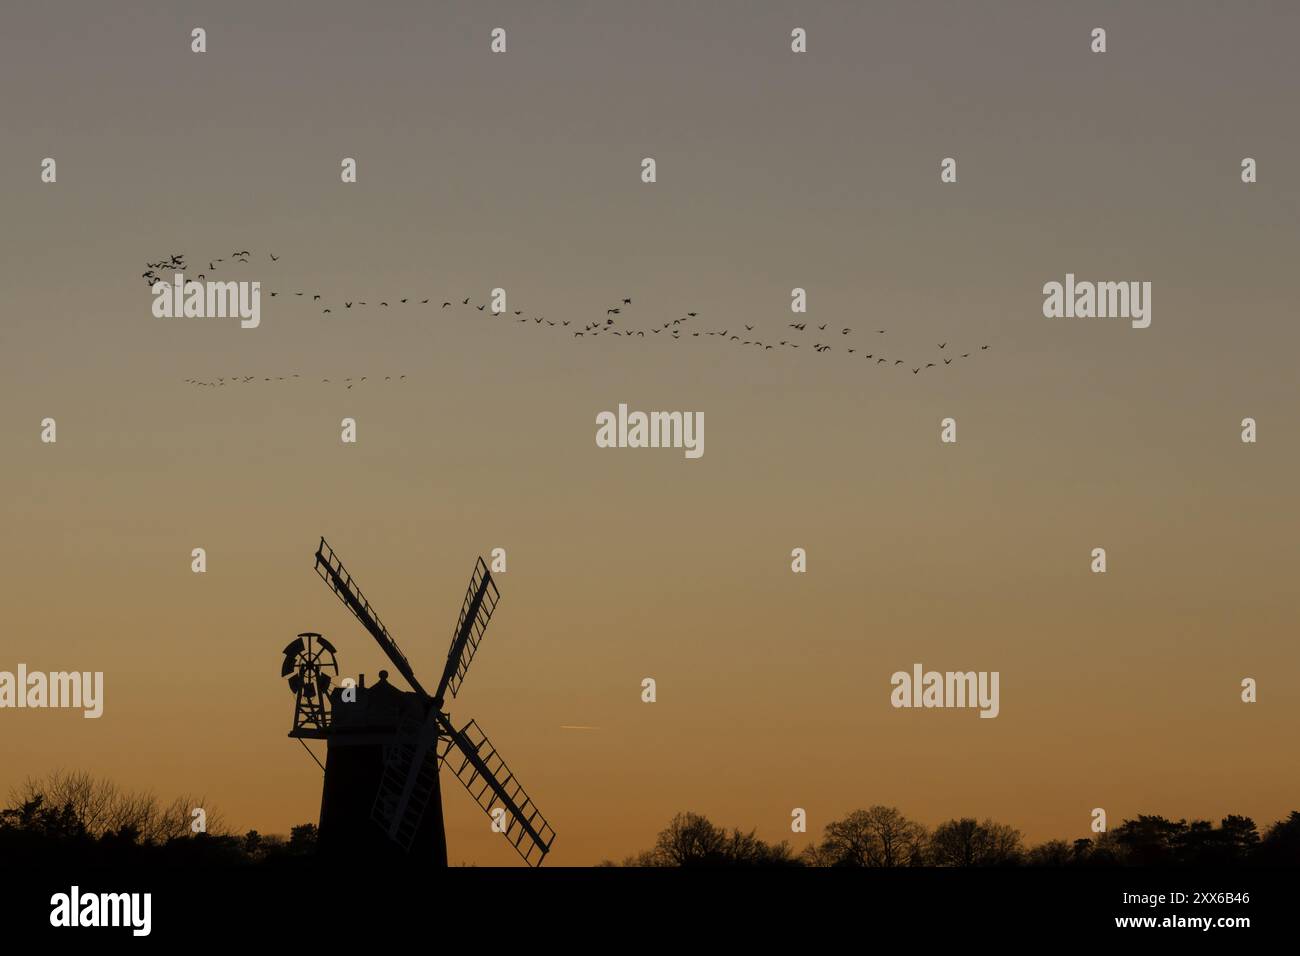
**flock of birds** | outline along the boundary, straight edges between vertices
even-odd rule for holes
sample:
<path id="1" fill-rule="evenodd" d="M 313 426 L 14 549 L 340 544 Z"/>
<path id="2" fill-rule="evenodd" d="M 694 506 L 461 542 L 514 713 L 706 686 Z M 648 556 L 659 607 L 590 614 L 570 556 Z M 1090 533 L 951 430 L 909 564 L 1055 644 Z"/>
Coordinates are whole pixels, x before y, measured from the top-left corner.
<path id="1" fill-rule="evenodd" d="M 853 327 L 803 321 L 789 323 L 783 337 L 757 336 L 753 325 L 743 323 L 720 329 L 700 329 L 700 313 L 693 311 L 653 326 L 631 327 L 622 323 L 633 302 L 630 296 L 605 309 L 604 316 L 575 327 L 572 320 L 553 320 L 541 315 L 527 315 L 521 310 L 495 312 L 467 297 L 444 300 L 409 295 L 401 298 L 370 300 L 342 300 L 343 311 L 425 306 L 440 310 L 472 310 L 496 318 L 510 319 L 518 323 L 571 331 L 573 338 L 617 337 L 629 340 L 646 338 L 647 333 L 667 339 L 716 338 L 733 345 L 767 351 L 806 349 L 820 355 L 836 352 L 866 360 L 875 367 L 900 368 L 917 376 L 926 370 L 945 368 L 990 348 L 987 343 L 966 351 L 948 350 L 949 342 L 937 343 L 938 352 L 927 357 L 938 361 L 916 361 L 885 354 L 884 340 L 874 339 L 863 345 Z M 321 315 L 339 314 L 336 302 L 308 290 L 273 290 L 269 296 L 303 299 L 321 305 Z M 185 271 L 185 255 L 178 253 L 148 265 L 143 276 L 151 286 L 160 279 L 159 270 Z M 259 376 L 236 376 L 211 380 L 185 379 L 187 384 L 202 387 L 222 387 L 228 384 L 246 384 L 258 381 Z M 321 380 L 325 384 L 343 384 L 349 389 L 364 382 L 380 380 L 364 376 Z M 227 265 L 227 256 L 209 260 L 207 272 L 197 274 L 200 282 Z M 229 253 L 229 265 L 249 263 L 249 250 Z M 260 377 L 262 382 L 289 381 L 302 377 L 296 373 L 289 376 Z M 383 382 L 405 381 L 406 375 L 384 376 Z M 875 329 L 863 334 L 888 335 L 887 329 Z M 278 262 L 281 257 L 268 253 L 270 262 Z"/>
<path id="2" fill-rule="evenodd" d="M 184 379 L 186 384 L 204 387 L 222 387 L 229 385 L 253 383 L 259 381 L 259 376 L 233 376 L 229 378 L 222 377 L 212 380 Z M 261 382 L 281 382 L 297 380 L 301 378 L 300 373 L 293 373 L 288 376 L 260 377 Z M 368 382 L 368 376 L 361 376 L 355 379 L 351 377 L 336 380 L 340 383 L 346 383 L 346 387 L 350 389 L 356 384 Z M 384 376 L 383 382 L 405 381 L 407 376 L 403 374 L 398 376 Z M 332 379 L 322 378 L 322 383 L 329 384 Z"/>

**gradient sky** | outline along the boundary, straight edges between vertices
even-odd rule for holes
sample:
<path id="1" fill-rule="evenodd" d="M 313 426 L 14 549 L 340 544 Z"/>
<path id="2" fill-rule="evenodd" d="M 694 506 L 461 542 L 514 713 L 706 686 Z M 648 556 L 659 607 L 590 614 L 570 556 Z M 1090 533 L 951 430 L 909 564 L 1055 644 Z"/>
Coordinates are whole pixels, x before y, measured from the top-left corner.
<path id="1" fill-rule="evenodd" d="M 1086 836 L 1090 812 L 1274 820 L 1300 804 L 1294 737 L 1300 705 L 1295 628 L 1300 429 L 1295 288 L 1300 14 L 1291 3 L 160 3 L 48 3 L 5 10 L 0 37 L 0 254 L 5 278 L 0 344 L 0 571 L 7 613 L 0 668 L 104 670 L 106 713 L 0 711 L 0 790 L 58 767 L 84 769 L 164 796 L 201 791 L 235 826 L 277 833 L 317 816 L 321 775 L 294 740 L 279 651 L 299 630 L 320 630 L 338 645 L 344 672 L 376 674 L 382 654 L 311 569 L 318 536 L 329 538 L 427 684 L 436 681 L 475 556 L 506 547 L 501 604 L 451 715 L 477 719 L 558 832 L 551 864 L 587 864 L 637 851 L 680 809 L 791 841 L 790 808 L 807 808 L 811 833 L 855 807 L 891 803 L 928 825 L 965 814 L 1011 822 L 1030 840 Z M 340 314 L 263 293 L 262 324 L 153 319 L 143 263 L 180 250 L 193 262 L 252 249 L 243 277 L 332 299 L 463 298 L 505 286 L 512 307 L 583 325 L 630 295 L 629 326 L 699 312 L 702 330 L 753 324 L 757 335 L 786 339 L 791 287 L 809 289 L 809 322 L 858 329 L 828 355 L 747 350 L 714 339 L 576 340 L 557 330 L 417 307 Z M 918 661 L 931 668 L 1001 671 L 1001 715 L 891 709 L 889 675 Z M 1153 325 L 1043 318 L 1041 286 L 1065 276 L 1153 282 Z M 595 413 L 618 406 L 705 412 L 706 454 L 597 449 Z M 517 858 L 455 781 L 443 778 L 451 862 L 511 865 Z M 844 354 L 849 337 L 905 359 L 990 344 L 967 361 L 917 376 Z M 204 390 L 183 380 L 256 374 L 257 384 Z M 1088 573 L 1091 548 L 1108 548 L 1110 572 Z M 938 442 L 942 417 L 958 419 L 958 445 Z M 789 53 L 792 27 L 808 29 L 810 53 Z M 358 419 L 360 443 L 339 443 L 342 417 Z M 958 159 L 958 184 L 939 184 L 942 157 Z M 1109 53 L 1088 52 L 1092 27 L 1108 29 Z M 1242 417 L 1258 419 L 1259 444 L 1239 442 Z M 1244 676 L 1259 680 L 1259 704 L 1238 701 Z M 339 183 L 342 157 L 358 159 L 359 183 Z M 1258 159 L 1259 183 L 1240 183 L 1241 157 Z M 508 30 L 508 54 L 487 52 L 494 26 Z M 190 53 L 191 27 L 207 28 L 209 53 Z M 794 546 L 809 550 L 809 574 L 789 572 Z M 639 182 L 641 157 L 657 158 L 659 182 Z M 58 444 L 38 441 L 43 417 L 58 419 Z M 209 572 L 190 573 L 191 548 L 207 548 Z M 43 157 L 57 158 L 58 184 L 39 182 Z M 645 676 L 658 680 L 658 703 L 640 703 Z M 320 379 L 368 376 L 352 392 Z"/>

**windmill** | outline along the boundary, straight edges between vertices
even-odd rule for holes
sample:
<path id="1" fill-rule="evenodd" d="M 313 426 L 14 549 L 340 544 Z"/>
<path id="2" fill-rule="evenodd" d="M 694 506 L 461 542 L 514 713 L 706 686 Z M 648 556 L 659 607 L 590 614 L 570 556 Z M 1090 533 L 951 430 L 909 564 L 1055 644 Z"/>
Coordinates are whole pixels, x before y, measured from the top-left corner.
<path id="1" fill-rule="evenodd" d="M 328 664 L 333 662 L 333 647 L 316 633 L 304 634 L 287 648 L 283 674 L 302 678 L 295 689 L 301 702 L 307 682 L 322 693 L 334 682 L 327 714 L 296 708 L 293 737 L 324 737 L 329 741 L 320 831 L 323 844 L 331 831 L 360 832 L 354 822 L 364 797 L 370 804 L 371 833 L 382 833 L 404 853 L 428 847 L 436 862 L 446 863 L 438 771 L 446 764 L 529 866 L 541 865 L 556 834 L 473 719 L 457 729 L 445 708 L 445 693 L 457 694 L 499 599 L 498 589 L 481 557 L 476 562 L 436 692 L 429 693 L 416 676 L 411 665 L 323 536 L 315 556 L 315 570 L 373 637 L 413 692 L 401 692 L 387 683 L 387 671 L 380 671 L 380 683 L 366 689 L 363 674 L 355 687 L 341 687 L 317 658 L 301 663 L 314 647 L 329 648 Z"/>
<path id="2" fill-rule="evenodd" d="M 300 737 L 326 737 L 330 721 L 330 706 L 329 687 L 339 673 L 334 646 L 317 632 L 303 632 L 285 648 L 281 676 L 288 677 L 288 686 L 295 694 L 295 708 L 294 727 Z"/>

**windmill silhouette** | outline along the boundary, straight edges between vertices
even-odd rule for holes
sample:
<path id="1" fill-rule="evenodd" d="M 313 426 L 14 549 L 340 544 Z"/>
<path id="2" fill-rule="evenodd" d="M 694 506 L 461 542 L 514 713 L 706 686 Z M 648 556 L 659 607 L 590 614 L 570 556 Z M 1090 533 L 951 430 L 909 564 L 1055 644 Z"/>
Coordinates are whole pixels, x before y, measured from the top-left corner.
<path id="1" fill-rule="evenodd" d="M 322 849 L 355 850 L 379 836 L 406 853 L 430 854 L 436 864 L 447 864 L 438 770 L 446 764 L 528 865 L 539 866 L 549 851 L 556 834 L 473 719 L 457 729 L 443 706 L 446 692 L 457 695 L 500 596 L 484 560 L 477 559 L 436 693 L 426 692 L 407 659 L 323 536 L 315 556 L 315 570 L 373 637 L 413 691 L 404 693 L 387 683 L 387 671 L 381 671 L 379 683 L 366 689 L 363 674 L 355 686 L 338 686 L 332 645 L 318 634 L 306 632 L 286 648 L 282 675 L 288 675 L 296 695 L 295 722 L 290 736 L 328 740 L 320 829 Z M 362 827 L 357 820 L 363 815 L 369 818 Z"/>
<path id="2" fill-rule="evenodd" d="M 295 693 L 295 730 L 314 731 L 327 731 L 330 723 L 330 708 L 329 687 L 339 673 L 334 645 L 316 632 L 303 632 L 285 648 L 281 676 L 288 676 L 288 687 Z"/>

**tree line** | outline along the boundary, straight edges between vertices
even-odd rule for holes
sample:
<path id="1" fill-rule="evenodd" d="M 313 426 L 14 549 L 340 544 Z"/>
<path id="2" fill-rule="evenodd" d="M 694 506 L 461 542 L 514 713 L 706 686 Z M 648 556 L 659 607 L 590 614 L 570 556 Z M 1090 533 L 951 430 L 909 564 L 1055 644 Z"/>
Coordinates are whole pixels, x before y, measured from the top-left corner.
<path id="1" fill-rule="evenodd" d="M 618 863 L 604 861 L 603 866 L 671 867 L 726 866 L 906 867 L 1115 866 L 1290 866 L 1300 864 L 1300 810 L 1268 826 L 1262 834 L 1249 816 L 1227 815 L 1217 825 L 1208 820 L 1172 820 L 1156 815 L 1140 815 L 1100 834 L 1071 841 L 1055 839 L 1027 847 L 1018 830 L 1005 824 L 968 817 L 947 820 L 930 829 L 892 807 L 879 805 L 853 811 L 825 826 L 822 837 L 797 854 L 785 840 L 768 844 L 751 831 L 720 827 L 698 812 L 679 813 L 658 835 L 653 846 Z"/>
<path id="2" fill-rule="evenodd" d="M 879 805 L 851 812 L 825 825 L 822 836 L 798 853 L 784 840 L 772 844 L 759 838 L 756 831 L 721 827 L 694 811 L 677 814 L 657 836 L 652 847 L 616 863 L 606 860 L 601 866 L 670 867 L 727 866 L 894 867 L 1125 866 L 1300 866 L 1300 810 L 1259 830 L 1250 817 L 1229 814 L 1216 824 L 1208 820 L 1173 820 L 1157 815 L 1140 815 L 1093 837 L 1026 845 L 1018 829 L 992 820 L 965 817 L 947 820 L 930 829 L 893 807 Z M 130 792 L 86 773 L 55 772 L 15 788 L 0 815 L 0 859 L 28 858 L 89 860 L 93 862 L 268 863 L 297 861 L 316 852 L 318 830 L 311 822 L 292 828 L 288 836 L 236 833 L 204 799 L 185 795 L 165 803 L 149 793 Z M 193 832 L 193 809 L 205 807 L 205 831 Z"/>
<path id="3" fill-rule="evenodd" d="M 98 779 L 87 773 L 56 771 L 41 779 L 30 779 L 10 792 L 8 806 L 0 810 L 0 859 L 39 858 L 46 861 L 73 860 L 103 864 L 272 863 L 298 859 L 315 851 L 317 827 L 311 823 L 293 827 L 288 837 L 261 834 L 254 830 L 240 835 L 227 826 L 220 813 L 200 797 L 182 796 L 164 804 L 154 794 L 122 790 L 110 781 Z M 193 809 L 204 808 L 203 828 L 195 833 Z"/>

